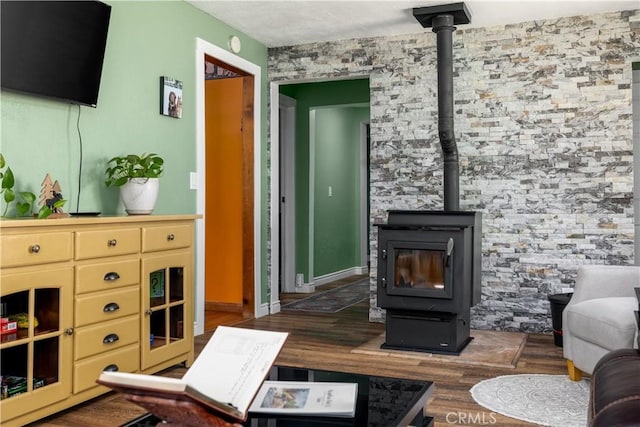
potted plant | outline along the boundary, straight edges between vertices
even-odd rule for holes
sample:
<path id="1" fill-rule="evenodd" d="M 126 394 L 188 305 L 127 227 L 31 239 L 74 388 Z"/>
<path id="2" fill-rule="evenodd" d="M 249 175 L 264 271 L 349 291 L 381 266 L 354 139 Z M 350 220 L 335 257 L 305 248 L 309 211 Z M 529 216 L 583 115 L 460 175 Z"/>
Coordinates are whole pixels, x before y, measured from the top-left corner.
<path id="1" fill-rule="evenodd" d="M 138 215 L 151 214 L 155 206 L 159 188 L 159 179 L 164 169 L 164 160 L 158 155 L 154 153 L 140 155 L 132 154 L 113 157 L 107 164 L 105 185 L 120 187 L 120 194 L 127 213 L 131 215 Z"/>

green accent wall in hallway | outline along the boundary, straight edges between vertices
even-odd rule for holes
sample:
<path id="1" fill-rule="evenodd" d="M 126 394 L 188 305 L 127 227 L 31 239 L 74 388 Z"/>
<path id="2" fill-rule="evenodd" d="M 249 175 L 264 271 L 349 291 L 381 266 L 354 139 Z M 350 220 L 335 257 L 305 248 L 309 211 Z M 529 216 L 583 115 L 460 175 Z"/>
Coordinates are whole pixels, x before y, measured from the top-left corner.
<path id="1" fill-rule="evenodd" d="M 295 132 L 296 142 L 295 178 L 296 184 L 295 194 L 296 200 L 296 272 L 304 274 L 307 283 L 314 278 L 310 278 L 309 251 L 310 228 L 309 219 L 309 175 L 310 171 L 309 162 L 310 157 L 309 148 L 310 131 L 309 116 L 311 109 L 319 107 L 344 107 L 358 105 L 369 105 L 369 78 L 359 79 L 285 85 L 280 86 L 280 92 L 286 95 L 296 99 L 296 128 Z M 321 261 L 319 266 L 322 270 L 331 269 L 330 264 L 324 265 Z M 319 270 L 312 272 L 315 277 L 332 271 L 323 271 L 321 274 Z M 359 156 L 358 162 L 352 166 L 355 170 L 359 168 Z M 359 123 L 354 123 L 357 128 L 359 133 Z M 359 246 L 351 249 L 359 250 Z M 366 117 L 370 116 L 367 109 Z M 327 190 L 326 185 L 323 191 Z"/>

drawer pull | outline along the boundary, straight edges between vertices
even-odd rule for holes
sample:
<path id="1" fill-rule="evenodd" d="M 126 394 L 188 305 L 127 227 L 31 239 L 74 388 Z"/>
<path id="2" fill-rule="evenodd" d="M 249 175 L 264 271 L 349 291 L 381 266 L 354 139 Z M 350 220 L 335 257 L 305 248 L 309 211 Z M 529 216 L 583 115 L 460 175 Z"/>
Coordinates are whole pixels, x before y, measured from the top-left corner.
<path id="1" fill-rule="evenodd" d="M 71 336 L 69 335 L 73 335 L 74 331 L 74 329 L 72 328 L 68 328 L 64 330 L 65 334 Z"/>
<path id="2" fill-rule="evenodd" d="M 39 253 L 41 249 L 40 245 L 38 244 L 36 244 L 29 247 L 29 252 L 35 254 Z"/>
<path id="3" fill-rule="evenodd" d="M 147 309 L 145 312 L 145 313 L 147 316 L 151 316 L 153 313 L 154 312 L 150 309 Z"/>
<path id="4" fill-rule="evenodd" d="M 115 239 L 112 239 L 108 240 L 108 246 L 113 247 L 115 247 L 117 244 L 117 240 Z"/>
<path id="5" fill-rule="evenodd" d="M 116 303 L 112 302 L 113 303 L 106 304 L 103 309 L 103 312 L 107 313 L 109 312 L 113 312 L 119 310 L 120 306 Z"/>
<path id="6" fill-rule="evenodd" d="M 104 281 L 114 281 L 119 279 L 120 277 L 118 273 L 116 272 L 108 272 L 104 277 Z"/>
<path id="7" fill-rule="evenodd" d="M 111 364 L 107 366 L 103 369 L 103 371 L 110 372 L 119 371 L 119 367 L 115 364 Z"/>
<path id="8" fill-rule="evenodd" d="M 172 233 L 170 233 L 167 237 L 168 242 L 169 241 L 171 241 L 175 240 L 175 235 Z"/>
<path id="9" fill-rule="evenodd" d="M 119 340 L 119 336 L 117 334 L 113 333 L 111 333 L 103 338 L 103 343 L 106 344 L 110 344 L 115 342 Z"/>

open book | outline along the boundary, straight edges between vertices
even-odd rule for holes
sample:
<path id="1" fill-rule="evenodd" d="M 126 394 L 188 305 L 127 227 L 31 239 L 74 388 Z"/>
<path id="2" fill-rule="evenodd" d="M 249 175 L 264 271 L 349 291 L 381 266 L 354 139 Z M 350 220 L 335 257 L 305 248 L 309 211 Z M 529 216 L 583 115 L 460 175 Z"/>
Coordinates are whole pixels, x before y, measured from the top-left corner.
<path id="1" fill-rule="evenodd" d="M 96 382 L 120 392 L 180 400 L 189 400 L 197 402 L 214 411 L 242 421 L 246 420 L 249 407 L 285 342 L 288 333 L 219 326 L 207 344 L 182 379 L 141 374 L 103 371 Z"/>
<path id="2" fill-rule="evenodd" d="M 316 382 L 270 381 L 264 381 L 249 410 L 250 412 L 288 414 L 295 415 L 309 415 L 339 417 L 354 417 L 358 392 L 356 383 Z"/>

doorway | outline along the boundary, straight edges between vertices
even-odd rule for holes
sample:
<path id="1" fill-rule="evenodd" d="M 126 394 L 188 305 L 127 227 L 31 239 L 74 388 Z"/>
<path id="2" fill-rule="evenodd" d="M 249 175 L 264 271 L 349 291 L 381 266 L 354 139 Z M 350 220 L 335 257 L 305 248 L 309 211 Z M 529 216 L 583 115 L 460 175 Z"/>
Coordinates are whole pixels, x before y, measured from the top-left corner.
<path id="1" fill-rule="evenodd" d="M 191 188 L 196 190 L 196 211 L 204 217 L 196 222 L 196 260 L 195 321 L 194 330 L 196 335 L 204 333 L 205 322 L 206 284 L 211 281 L 218 282 L 218 286 L 242 287 L 241 300 L 230 304 L 234 307 L 239 308 L 245 317 L 259 317 L 268 313 L 261 309 L 261 234 L 260 186 L 261 168 L 261 99 L 260 95 L 261 69 L 258 65 L 252 63 L 202 39 L 196 39 L 196 112 L 196 172 L 191 175 Z M 242 240 L 240 268 L 236 267 L 236 279 L 216 279 L 217 275 L 216 271 L 207 271 L 206 259 L 212 237 L 207 237 L 208 229 L 215 229 L 216 214 L 225 207 L 209 203 L 207 192 L 207 186 L 226 186 L 227 182 L 208 182 L 207 147 L 206 87 L 205 72 L 206 59 L 215 61 L 242 76 L 241 81 L 242 100 L 240 108 L 241 120 L 241 162 L 235 165 L 240 169 L 241 203 L 243 207 L 241 214 L 241 231 L 236 232 L 236 239 Z"/>
<path id="2" fill-rule="evenodd" d="M 364 120 L 353 113 L 359 108 L 369 108 L 369 83 L 366 77 L 356 81 L 335 80 L 323 82 L 315 82 L 311 85 L 306 82 L 272 82 L 270 87 L 271 99 L 278 100 L 279 109 L 271 109 L 271 170 L 281 172 L 271 176 L 277 180 L 272 181 L 272 206 L 281 208 L 272 213 L 272 225 L 271 244 L 272 264 L 271 283 L 279 287 L 272 290 L 270 302 L 274 312 L 279 311 L 281 292 L 313 292 L 315 287 L 348 277 L 368 273 L 369 228 L 368 213 L 368 155 L 369 113 Z M 352 181 L 339 181 L 343 177 L 339 173 L 332 177 L 342 186 L 328 189 L 328 198 L 340 197 L 344 194 L 360 194 L 361 200 L 348 199 L 349 209 L 362 220 L 354 220 L 353 229 L 357 228 L 360 239 L 353 247 L 356 257 L 349 251 L 349 257 L 344 259 L 358 258 L 341 265 L 329 265 L 329 269 L 313 268 L 315 225 L 312 214 L 314 210 L 314 197 L 327 198 L 327 188 L 320 189 L 321 183 L 315 186 L 311 177 L 314 162 L 311 140 L 315 135 L 309 134 L 309 149 L 296 143 L 291 144 L 289 135 L 305 138 L 305 127 L 313 128 L 311 111 L 317 109 L 316 105 L 346 111 L 353 125 L 348 132 L 360 135 L 360 148 L 354 147 L 346 156 L 339 159 L 337 163 L 352 162 L 347 168 L 353 170 Z M 296 208 L 293 213 L 294 222 L 290 220 L 291 216 L 288 194 L 304 197 L 295 201 Z M 285 180 L 299 187 L 297 191 L 287 189 Z M 360 191 L 353 190 L 348 182 L 360 183 Z M 305 168 L 310 168 L 308 181 L 304 178 Z M 303 123 L 301 129 L 293 130 L 299 120 Z M 299 154 L 286 147 L 288 145 L 301 150 Z M 287 246 L 295 244 L 295 251 L 288 252 Z M 285 116 L 299 114 L 290 122 Z M 320 104 L 310 103 L 309 94 L 316 97 L 312 101 Z M 347 238 L 348 234 L 342 233 L 338 239 Z M 294 237 L 286 237 L 290 229 Z M 321 205 L 326 209 L 328 202 Z M 323 149 L 321 153 L 327 153 L 327 149 Z M 320 235 L 325 235 L 320 227 Z M 297 270 L 290 270 L 293 265 Z M 294 104 L 297 98 L 299 105 Z M 308 187 L 308 191 L 300 190 Z M 286 178 L 292 175 L 296 178 Z"/>
<path id="3" fill-rule="evenodd" d="M 207 215 L 207 226 L 205 230 L 205 310 L 242 313 L 243 317 L 253 317 L 253 272 L 254 268 L 252 223 L 254 209 L 252 195 L 254 191 L 253 184 L 253 81 L 254 77 L 212 57 L 205 56 L 205 183 L 205 211 Z"/>
<path id="4" fill-rule="evenodd" d="M 279 266 L 278 288 L 280 292 L 292 293 L 296 292 L 295 249 L 295 228 L 296 224 L 295 209 L 295 136 L 296 100 L 280 93 L 279 98 L 279 156 L 280 160 L 279 175 L 279 220 L 280 234 L 279 241 L 280 245 L 279 250 L 280 261 Z"/>

